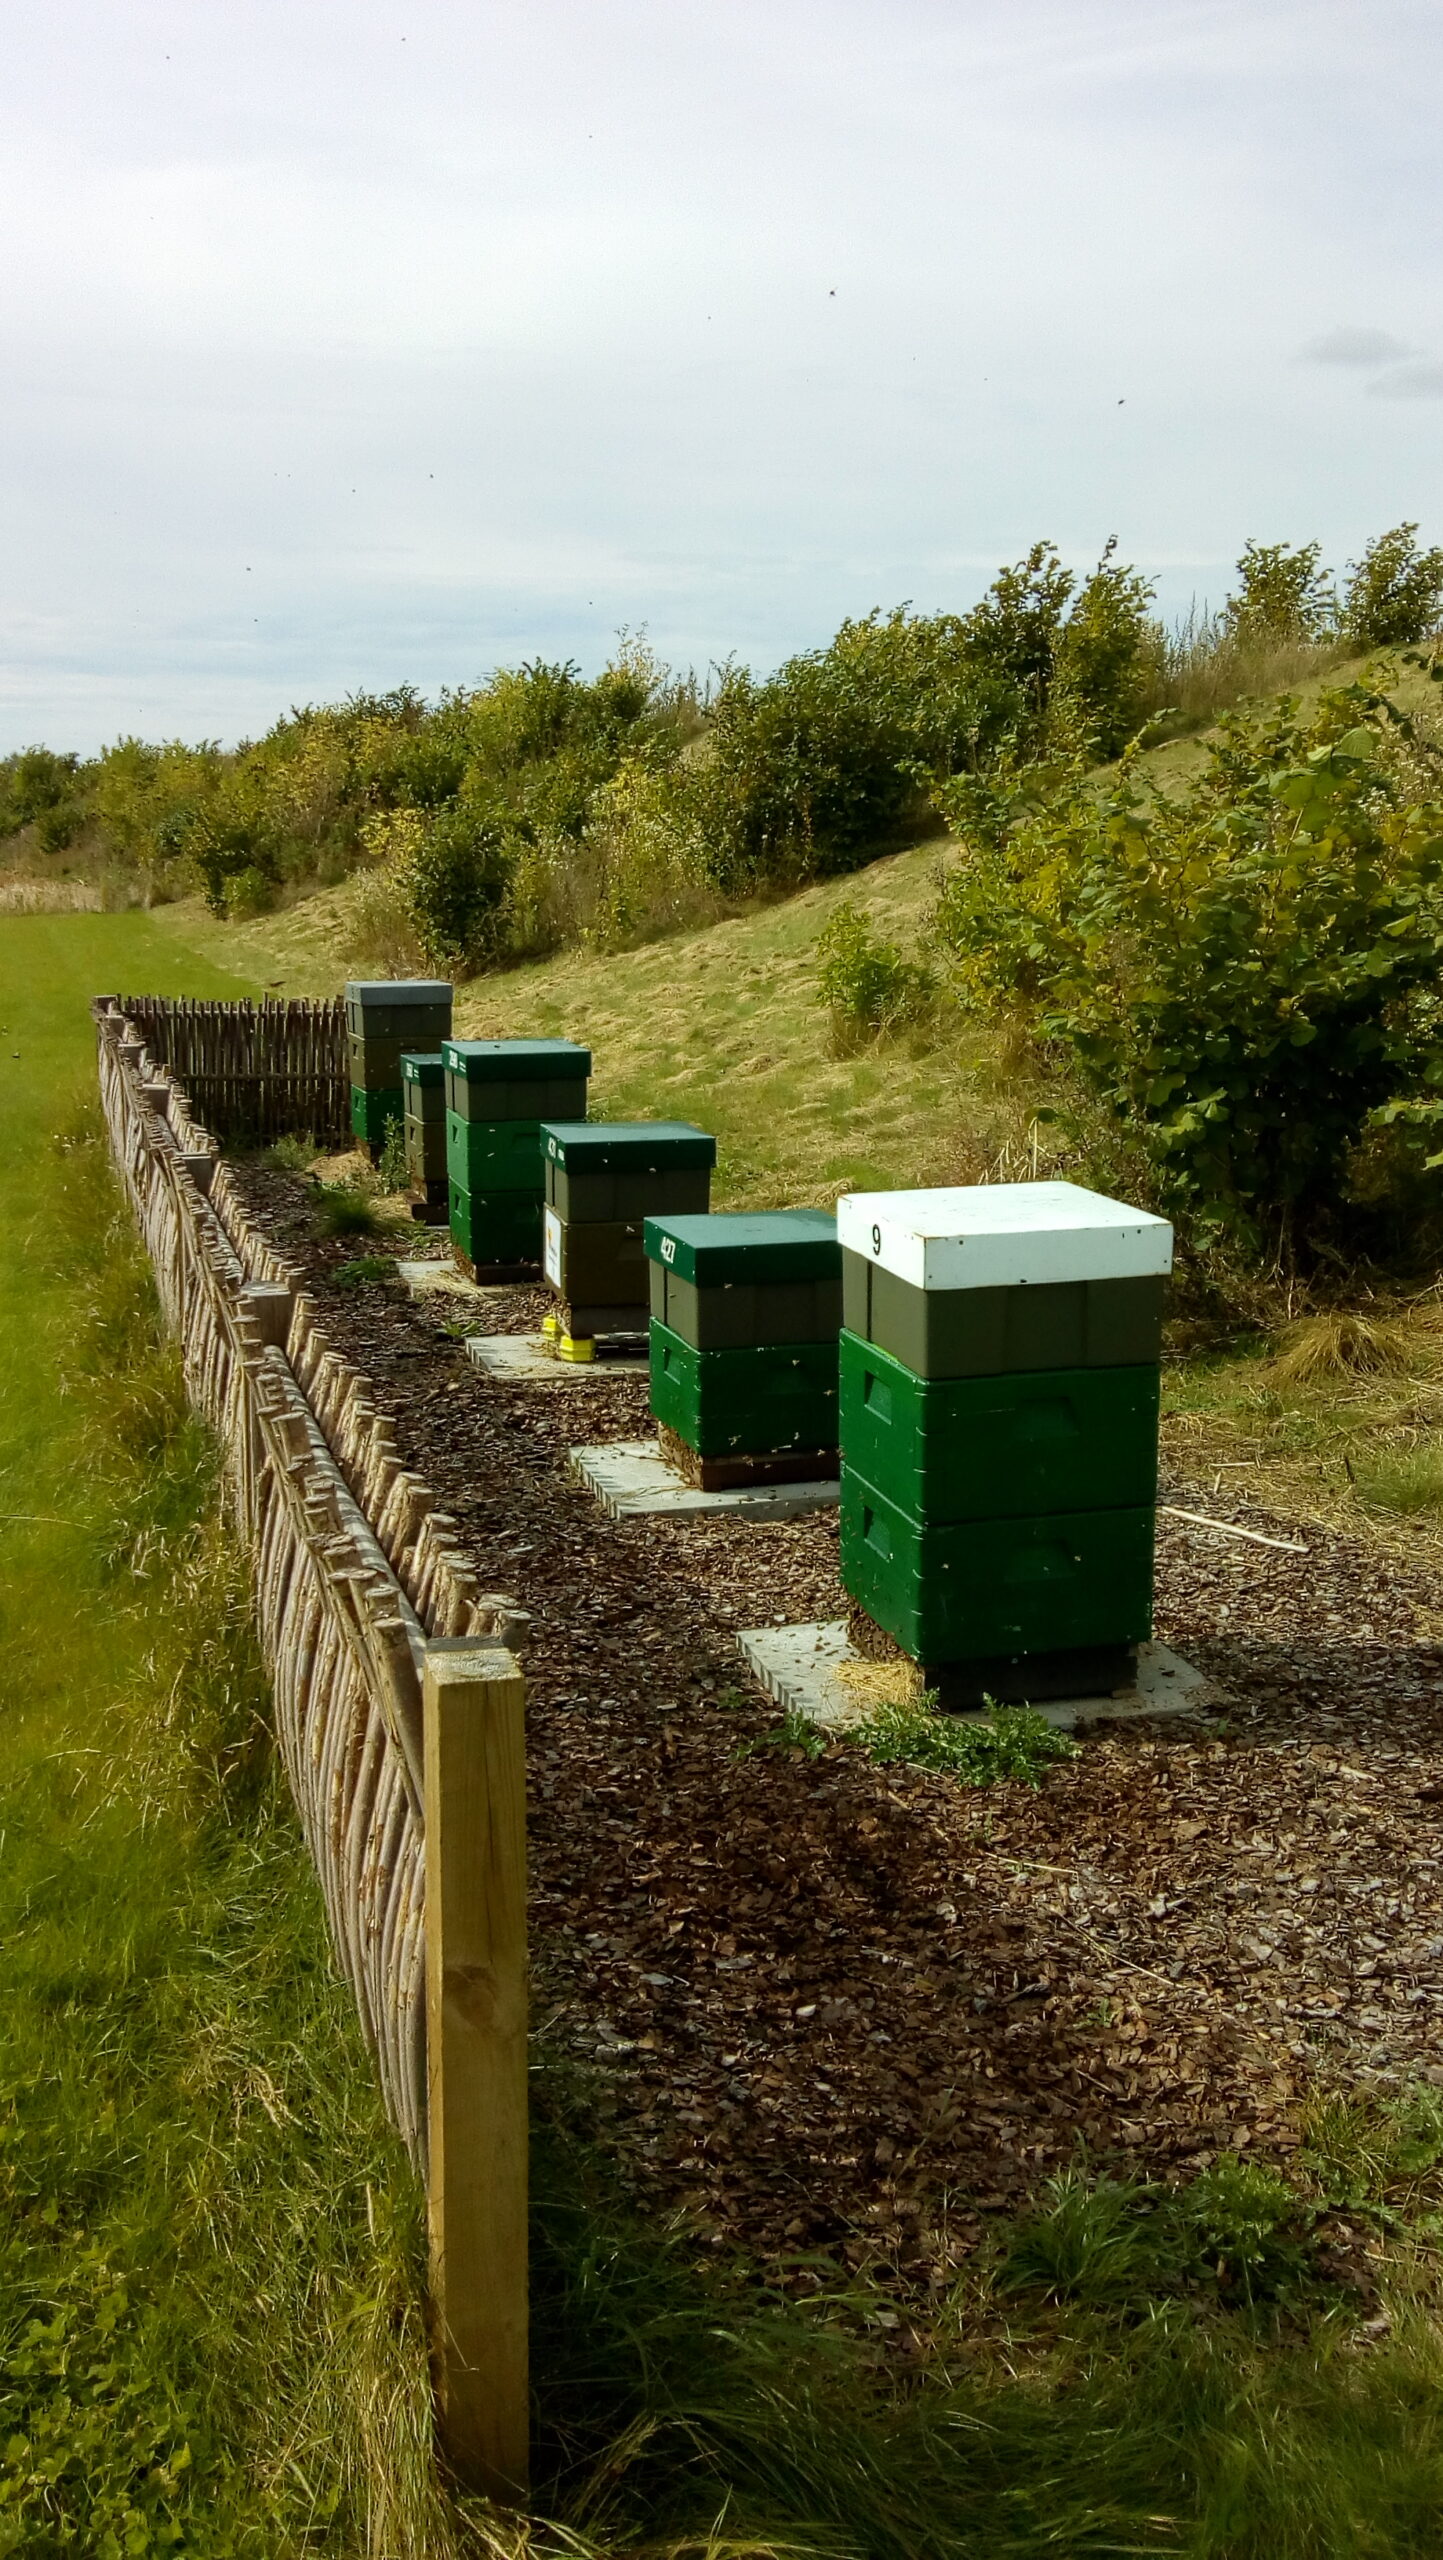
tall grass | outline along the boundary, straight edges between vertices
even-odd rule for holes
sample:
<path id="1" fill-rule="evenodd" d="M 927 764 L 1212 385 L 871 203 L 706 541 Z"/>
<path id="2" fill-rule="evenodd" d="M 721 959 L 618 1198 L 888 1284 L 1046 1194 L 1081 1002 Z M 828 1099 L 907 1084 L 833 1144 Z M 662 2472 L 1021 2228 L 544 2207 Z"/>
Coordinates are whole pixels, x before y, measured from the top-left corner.
<path id="1" fill-rule="evenodd" d="M 1293 690 L 1357 655 L 1357 644 L 1337 635 L 1321 640 L 1293 639 L 1259 642 L 1230 631 L 1221 615 L 1193 610 L 1175 626 L 1150 625 L 1145 707 L 1155 721 L 1172 712 L 1168 728 L 1178 733 L 1207 726 L 1242 700 Z"/>

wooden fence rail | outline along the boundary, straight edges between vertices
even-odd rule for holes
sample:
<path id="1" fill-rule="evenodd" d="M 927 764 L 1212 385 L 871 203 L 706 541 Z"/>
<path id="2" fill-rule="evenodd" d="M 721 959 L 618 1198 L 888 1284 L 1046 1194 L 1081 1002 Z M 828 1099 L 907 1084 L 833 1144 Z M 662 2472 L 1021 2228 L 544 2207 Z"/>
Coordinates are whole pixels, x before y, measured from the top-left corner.
<path id="1" fill-rule="evenodd" d="M 167 1015 L 213 1019 L 220 1008 L 176 1007 L 95 999 L 100 1092 L 114 1157 L 149 1250 L 165 1319 L 180 1341 L 188 1395 L 219 1437 L 233 1510 L 250 1555 L 259 1631 L 273 1686 L 276 1740 L 321 1887 L 337 1962 L 349 1983 L 389 2112 L 427 2186 L 435 2365 L 442 2435 L 457 2467 L 502 2499 L 524 2496 L 527 2468 L 525 1775 L 522 1677 L 507 1644 L 525 1620 L 507 1596 L 482 1591 L 476 1567 L 424 1480 L 403 1468 L 369 1383 L 331 1342 L 300 1277 L 251 1222 L 215 1141 L 165 1058 L 182 1048 Z"/>
<path id="2" fill-rule="evenodd" d="M 344 1005 L 338 1000 L 263 999 L 259 1004 L 140 996 L 111 999 L 145 1042 L 152 1058 L 192 1095 L 202 1121 L 225 1141 L 269 1141 L 284 1135 L 312 1134 L 319 1145 L 343 1141 L 349 1127 L 349 1086 Z"/>

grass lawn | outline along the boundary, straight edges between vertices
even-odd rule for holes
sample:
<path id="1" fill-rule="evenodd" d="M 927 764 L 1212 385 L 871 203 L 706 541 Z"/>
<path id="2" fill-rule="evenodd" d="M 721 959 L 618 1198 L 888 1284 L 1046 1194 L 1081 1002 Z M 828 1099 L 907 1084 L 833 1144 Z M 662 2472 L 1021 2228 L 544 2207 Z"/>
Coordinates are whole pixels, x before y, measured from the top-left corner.
<path id="1" fill-rule="evenodd" d="M 141 916 L 8 917 L 0 925 L 0 1955 L 0 2554 L 255 2553 L 427 2549 L 424 2354 L 415 2317 L 416 2200 L 374 2096 L 345 1995 L 331 1976 L 316 1893 L 265 1747 L 265 1689 L 252 1641 L 243 1570 L 217 1520 L 212 1447 L 185 1410 L 175 1356 L 159 1336 L 149 1276 L 99 1134 L 86 997 L 100 987 L 238 995 L 248 989 L 185 954 Z"/>

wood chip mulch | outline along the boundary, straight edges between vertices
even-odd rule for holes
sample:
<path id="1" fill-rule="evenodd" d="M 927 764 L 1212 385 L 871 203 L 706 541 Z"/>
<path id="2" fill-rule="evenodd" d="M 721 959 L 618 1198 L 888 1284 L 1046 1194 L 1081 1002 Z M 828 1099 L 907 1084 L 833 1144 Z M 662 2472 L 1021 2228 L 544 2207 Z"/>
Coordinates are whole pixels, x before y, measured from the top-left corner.
<path id="1" fill-rule="evenodd" d="M 394 1413 L 401 1456 L 437 1489 L 493 1586 L 528 1608 L 533 1922 L 539 2027 L 590 2069 L 598 2123 L 644 2195 L 804 2287 L 820 2262 L 866 2264 L 913 2299 L 946 2282 L 994 2215 L 1079 2156 L 1165 2177 L 1204 2165 L 1225 2148 L 1278 2158 L 1298 2143 L 1300 2110 L 1323 2087 L 1443 2082 L 1443 1661 L 1427 1574 L 1205 1487 L 1173 1484 L 1170 1501 L 1303 1544 L 1299 1555 L 1160 1520 L 1157 1633 L 1228 1692 L 1226 1725 L 1099 1728 L 1036 1789 L 1013 1783 L 978 1791 L 835 1744 L 819 1759 L 737 1747 L 777 1721 L 734 1648 L 738 1627 L 842 1616 L 833 1519 L 746 1526 L 730 1518 L 611 1521 L 567 1480 L 568 1445 L 646 1433 L 645 1382 L 588 1376 L 566 1385 L 504 1386 L 474 1369 L 451 1331 L 460 1302 L 412 1302 L 394 1287 L 328 1288 L 327 1270 L 367 1247 L 310 1243 L 305 1185 L 257 1166 L 243 1169 L 249 1202 L 322 1293 L 325 1326 Z M 534 1330 L 543 1300 L 521 1291 L 485 1306 L 483 1330 Z"/>

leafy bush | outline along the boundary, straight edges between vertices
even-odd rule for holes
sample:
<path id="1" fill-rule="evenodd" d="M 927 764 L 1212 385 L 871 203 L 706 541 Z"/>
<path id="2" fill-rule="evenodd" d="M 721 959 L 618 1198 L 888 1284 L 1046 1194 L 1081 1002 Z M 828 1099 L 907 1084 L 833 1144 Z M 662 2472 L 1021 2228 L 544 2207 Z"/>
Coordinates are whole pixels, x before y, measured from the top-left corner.
<path id="1" fill-rule="evenodd" d="M 408 915 L 426 964 L 460 975 L 495 957 L 502 943 L 505 908 L 514 861 L 513 834 L 504 811 L 458 801 L 440 813 L 402 864 L 401 879 Z"/>
<path id="2" fill-rule="evenodd" d="M 935 979 L 924 963 L 906 957 L 896 945 L 876 935 L 863 913 L 849 900 L 838 906 L 817 941 L 818 986 L 832 1018 L 834 1044 L 842 1053 L 922 1016 L 935 999 Z"/>
<path id="3" fill-rule="evenodd" d="M 0 839 L 34 823 L 40 831 L 48 824 L 79 824 L 75 798 L 81 763 L 75 754 L 59 754 L 38 745 L 0 759 Z M 46 844 L 45 850 L 58 849 L 56 845 Z M 70 841 L 66 835 L 58 843 Z"/>
<path id="4" fill-rule="evenodd" d="M 1443 608 L 1443 548 L 1418 551 L 1416 522 L 1404 522 L 1368 544 L 1359 563 L 1352 563 L 1341 616 L 1348 638 L 1360 648 L 1416 644 L 1437 628 Z"/>
<path id="5" fill-rule="evenodd" d="M 856 1738 L 870 1759 L 882 1765 L 901 1762 L 946 1772 L 975 1787 L 1013 1778 L 1037 1786 L 1051 1764 L 1078 1756 L 1078 1745 L 1029 1707 L 993 1706 L 984 1720 L 943 1714 L 925 1701 L 879 1708 L 857 1730 Z"/>
<path id="6" fill-rule="evenodd" d="M 1249 540 L 1237 565 L 1240 589 L 1224 606 L 1223 627 L 1232 638 L 1249 644 L 1318 640 L 1333 628 L 1337 618 L 1336 598 L 1321 563 L 1321 545 L 1316 541 L 1296 546 L 1285 544 L 1263 545 Z"/>
<path id="7" fill-rule="evenodd" d="M 993 843 L 978 844 L 947 880 L 934 921 L 964 1003 L 1024 1002 L 1118 1120 L 1144 1140 L 1172 1200 L 1256 1247 L 1315 1251 L 1336 1219 L 1351 1151 L 1383 1117 L 1406 1111 L 1424 1132 L 1443 1121 L 1443 1025 L 1437 990 L 1443 951 L 1443 793 L 1419 803 L 1397 789 L 1387 753 L 1390 723 L 1413 732 L 1384 699 L 1356 686 L 1327 695 L 1306 724 L 1288 702 L 1266 718 L 1229 718 L 1200 778 L 1177 800 L 1141 790 L 1128 763 L 1103 791 L 1067 781 Z"/>

